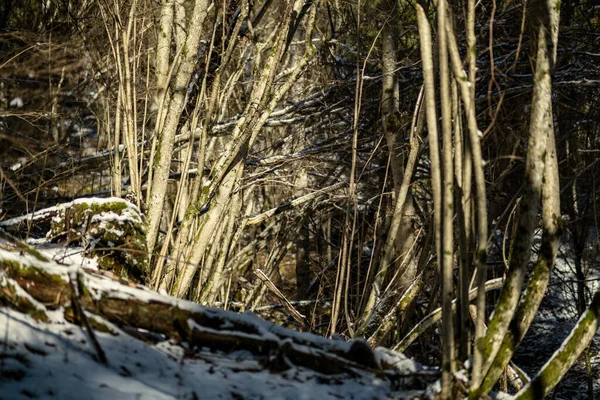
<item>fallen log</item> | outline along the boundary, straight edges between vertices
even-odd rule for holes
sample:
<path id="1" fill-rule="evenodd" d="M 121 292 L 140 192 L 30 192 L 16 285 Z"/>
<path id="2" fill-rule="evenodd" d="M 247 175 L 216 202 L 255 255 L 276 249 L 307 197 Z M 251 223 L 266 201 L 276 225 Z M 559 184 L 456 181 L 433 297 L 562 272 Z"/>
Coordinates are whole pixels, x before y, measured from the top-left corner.
<path id="1" fill-rule="evenodd" d="M 325 374 L 369 372 L 386 379 L 401 379 L 406 386 L 421 387 L 436 377 L 438 372 L 421 367 L 401 354 L 378 348 L 373 350 L 364 340 L 349 342 L 328 339 L 308 333 L 299 333 L 262 320 L 250 313 L 243 314 L 204 307 L 197 304 L 163 295 L 137 284 L 125 284 L 117 279 L 75 266 L 67 266 L 51 261 L 19 241 L 0 234 L 0 306 L 13 308 L 39 321 L 50 321 L 49 310 L 62 310 L 67 321 L 79 323 L 76 316 L 85 313 L 90 326 L 95 330 L 116 334 L 109 326 L 118 326 L 122 331 L 151 343 L 169 339 L 184 344 L 191 358 L 195 352 L 208 350 L 228 353 L 239 350 L 245 350 L 261 360 L 265 367 L 278 370 L 298 365 Z M 81 310 L 73 310 L 74 304 Z"/>

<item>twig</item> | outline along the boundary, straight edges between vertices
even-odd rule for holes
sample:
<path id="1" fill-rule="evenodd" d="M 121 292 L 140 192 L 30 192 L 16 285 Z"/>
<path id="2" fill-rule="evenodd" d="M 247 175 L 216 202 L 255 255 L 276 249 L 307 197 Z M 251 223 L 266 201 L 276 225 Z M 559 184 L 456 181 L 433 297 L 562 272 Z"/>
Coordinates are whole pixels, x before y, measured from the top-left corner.
<path id="1" fill-rule="evenodd" d="M 87 332 L 90 340 L 95 350 L 99 360 L 103 364 L 108 364 L 107 358 L 96 337 L 87 317 L 84 312 L 79 299 L 82 285 L 80 281 L 81 275 L 78 270 L 75 274 L 75 278 L 77 285 L 73 282 L 73 278 L 71 274 L 69 276 L 69 284 L 71 288 L 71 302 L 75 318 L 81 323 Z"/>
<path id="2" fill-rule="evenodd" d="M 320 195 L 333 191 L 347 185 L 347 182 L 341 182 L 325 188 L 308 194 L 282 204 L 263 213 L 253 216 L 248 219 L 248 225 L 252 225 L 260 223 L 265 220 L 273 216 L 283 212 L 287 210 L 293 209 L 302 204 L 309 201 L 314 199 Z"/>
<path id="3" fill-rule="evenodd" d="M 258 269 L 254 271 L 257 276 L 267 287 L 280 301 L 281 303 L 292 316 L 303 328 L 307 329 L 309 326 L 308 321 L 304 315 L 300 314 L 281 292 L 277 288 L 267 276 L 264 272 Z"/>

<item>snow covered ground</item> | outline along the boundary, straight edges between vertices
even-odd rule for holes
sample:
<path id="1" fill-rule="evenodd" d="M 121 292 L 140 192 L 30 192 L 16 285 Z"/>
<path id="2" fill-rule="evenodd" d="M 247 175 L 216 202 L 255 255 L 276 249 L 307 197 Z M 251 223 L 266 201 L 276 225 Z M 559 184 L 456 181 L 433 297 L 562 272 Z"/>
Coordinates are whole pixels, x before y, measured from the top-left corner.
<path id="1" fill-rule="evenodd" d="M 382 348 L 370 349 L 364 341 L 346 342 L 289 330 L 260 319 L 252 314 L 241 314 L 205 307 L 159 294 L 137 284 L 129 284 L 97 270 L 94 260 L 85 260 L 82 249 L 64 248 L 41 241 L 29 241 L 38 251 L 26 250 L 19 243 L 0 238 L 0 400 L 37 399 L 284 399 L 423 399 L 426 387 L 438 377 L 436 372 L 422 367 L 398 353 Z M 163 313 L 147 323 L 158 329 L 151 332 L 140 328 L 130 316 L 136 314 L 139 322 L 144 309 L 158 305 Z M 85 323 L 74 323 L 73 313 L 79 301 L 91 326 L 102 325 L 103 331 L 93 329 L 91 336 Z M 190 337 L 189 342 L 165 335 L 173 331 L 173 321 L 185 321 L 179 336 Z M 164 310 L 171 310 L 173 316 L 164 328 Z M 42 313 L 23 312 L 23 304 Z M 115 310 L 115 303 L 127 308 Z M 73 300 L 73 293 L 81 300 Z"/>
<path id="2" fill-rule="evenodd" d="M 157 293 L 139 285 L 125 282 L 98 269 L 97 259 L 84 257 L 83 249 L 50 243 L 45 238 L 28 240 L 37 252 L 29 252 L 0 236 L 0 264 L 0 287 L 0 399 L 290 399 L 419 399 L 427 397 L 427 389 L 432 390 L 436 372 L 424 368 L 401 355 L 382 348 L 371 349 L 360 341 L 350 343 L 286 329 L 262 320 L 251 314 L 239 314 L 204 307 Z M 514 361 L 531 375 L 535 374 L 569 334 L 578 317 L 574 304 L 574 276 L 572 256 L 565 245 L 561 249 L 546 298 Z M 89 320 L 104 326 L 105 332 L 94 330 L 91 336 L 84 323 L 74 323 L 69 296 L 57 292 L 55 301 L 41 301 L 30 293 L 35 281 L 21 280 L 18 273 L 9 274 L 7 267 L 11 262 L 32 267 L 41 274 L 50 274 L 63 283 L 49 285 L 69 292 L 69 282 L 81 282 L 85 287 L 86 315 Z M 578 362 L 559 387 L 557 398 L 586 399 L 586 363 Z M 145 330 L 128 319 L 129 307 L 141 309 L 152 304 L 162 304 L 161 310 L 172 310 L 174 316 L 167 315 L 167 325 L 145 321 L 146 326 L 158 327 L 152 331 Z M 600 393 L 600 335 L 597 335 L 589 359 L 596 393 Z M 24 298 L 47 317 L 45 321 L 14 306 L 14 296 Z M 127 307 L 123 315 L 96 305 L 107 299 Z M 588 275 L 590 292 L 597 288 L 598 270 Z M 186 325 L 181 336 L 172 326 L 175 319 Z M 180 340 L 187 335 L 191 341 Z"/>
<path id="3" fill-rule="evenodd" d="M 164 341 L 154 345 L 147 344 L 126 334 L 114 325 L 109 326 L 114 334 L 96 333 L 99 342 L 106 355 L 108 365 L 99 362 L 86 334 L 80 327 L 63 320 L 61 311 L 55 312 L 51 324 L 40 323 L 27 316 L 3 307 L 0 311 L 0 377 L 0 399 L 63 399 L 67 400 L 98 399 L 322 399 L 411 399 L 422 395 L 422 391 L 397 391 L 392 381 L 367 373 L 324 375 L 303 367 L 291 367 L 283 371 L 269 371 L 266 359 L 258 359 L 247 351 L 237 351 L 227 354 L 221 352 L 201 351 L 188 356 L 185 348 L 170 341 Z"/>

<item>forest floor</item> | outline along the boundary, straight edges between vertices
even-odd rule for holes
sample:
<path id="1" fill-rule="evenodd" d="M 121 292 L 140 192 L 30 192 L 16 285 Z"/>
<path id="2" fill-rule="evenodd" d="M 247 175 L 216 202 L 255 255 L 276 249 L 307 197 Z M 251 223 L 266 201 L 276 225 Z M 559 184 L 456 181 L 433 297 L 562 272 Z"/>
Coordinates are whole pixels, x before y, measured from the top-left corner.
<path id="1" fill-rule="evenodd" d="M 0 237 L 0 400 L 25 399 L 370 399 L 418 399 L 433 398 L 439 385 L 437 369 L 424 367 L 400 354 L 381 347 L 372 350 L 364 341 L 331 340 L 309 333 L 300 333 L 263 320 L 251 313 L 242 314 L 206 307 L 160 294 L 102 271 L 96 257 L 85 257 L 85 248 L 52 243 L 46 238 L 31 238 L 24 244 L 3 233 Z M 532 377 L 561 344 L 578 319 L 574 298 L 576 294 L 573 260 L 568 246 L 563 244 L 542 306 L 514 361 Z M 597 397 L 600 392 L 600 334 L 596 336 L 587 354 L 579 360 L 553 394 L 555 399 L 586 399 L 589 384 Z M 592 291 L 598 287 L 598 271 L 589 271 L 587 288 Z M 114 214 L 115 219 L 123 220 L 124 216 Z M 85 316 L 77 316 L 79 307 Z"/>
<path id="2" fill-rule="evenodd" d="M 37 399 L 338 399 L 422 399 L 434 393 L 438 374 L 436 368 L 425 368 L 400 354 L 383 348 L 372 349 L 363 341 L 330 340 L 313 334 L 296 332 L 265 321 L 250 313 L 242 314 L 205 307 L 157 293 L 100 271 L 95 260 L 84 257 L 83 248 L 65 247 L 40 240 L 30 240 L 28 248 L 6 236 L 0 236 L 0 400 Z"/>
<path id="3" fill-rule="evenodd" d="M 78 325 L 65 321 L 59 312 L 53 313 L 51 323 L 40 323 L 23 314 L 4 307 L 0 312 L 0 325 L 3 332 L 0 342 L 0 399 L 27 399 L 191 399 L 407 399 L 420 398 L 425 391 L 400 389 L 393 381 L 367 372 L 323 374 L 304 367 L 291 365 L 283 371 L 267 367 L 268 357 L 259 358 L 245 350 L 226 352 L 211 351 L 209 343 L 204 349 L 194 350 L 192 355 L 185 344 L 165 340 L 153 345 L 138 340 L 111 324 L 113 334 L 96 333 L 97 339 L 106 356 L 107 364 L 99 362 L 87 335 Z M 407 373 L 414 367 L 407 360 Z"/>

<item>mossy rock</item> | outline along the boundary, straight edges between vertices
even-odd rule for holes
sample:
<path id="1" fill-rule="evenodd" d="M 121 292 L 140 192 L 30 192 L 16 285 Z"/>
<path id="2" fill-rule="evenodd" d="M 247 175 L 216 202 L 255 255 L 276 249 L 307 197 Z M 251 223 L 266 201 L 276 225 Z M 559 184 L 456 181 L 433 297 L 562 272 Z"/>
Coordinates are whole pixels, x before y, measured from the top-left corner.
<path id="1" fill-rule="evenodd" d="M 57 207 L 58 211 L 52 218 L 48 235 L 52 241 L 81 245 L 86 249 L 86 255 L 98 257 L 99 267 L 104 270 L 108 270 L 123 278 L 142 282 L 148 270 L 148 257 L 146 245 L 146 231 L 144 217 L 138 207 L 120 198 L 109 198 L 107 199 L 80 199 Z"/>

